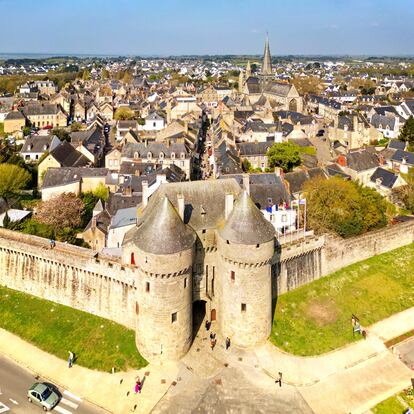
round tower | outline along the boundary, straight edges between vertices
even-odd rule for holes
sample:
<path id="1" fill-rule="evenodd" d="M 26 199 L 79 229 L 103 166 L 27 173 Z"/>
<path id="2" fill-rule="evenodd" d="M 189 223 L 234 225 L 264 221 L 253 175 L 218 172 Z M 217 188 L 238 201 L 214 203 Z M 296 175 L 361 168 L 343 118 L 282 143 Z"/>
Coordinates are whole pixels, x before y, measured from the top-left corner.
<path id="1" fill-rule="evenodd" d="M 245 347 L 250 347 L 264 342 L 270 335 L 273 317 L 272 312 L 271 264 L 274 253 L 274 238 L 275 230 L 271 223 L 267 221 L 248 195 L 244 190 L 235 203 L 223 226 L 218 232 L 218 251 L 220 259 L 220 284 L 221 302 L 219 319 L 223 335 L 231 338 L 232 343 Z"/>
<path id="2" fill-rule="evenodd" d="M 141 354 L 148 360 L 156 363 L 165 360 L 176 360 L 182 357 L 188 350 L 192 341 L 192 270 L 194 247 L 196 236 L 195 232 L 185 224 L 167 197 L 153 197 L 135 227 L 126 234 L 123 247 L 123 261 L 136 267 L 138 278 L 136 310 L 137 319 L 136 332 L 136 344 Z"/>

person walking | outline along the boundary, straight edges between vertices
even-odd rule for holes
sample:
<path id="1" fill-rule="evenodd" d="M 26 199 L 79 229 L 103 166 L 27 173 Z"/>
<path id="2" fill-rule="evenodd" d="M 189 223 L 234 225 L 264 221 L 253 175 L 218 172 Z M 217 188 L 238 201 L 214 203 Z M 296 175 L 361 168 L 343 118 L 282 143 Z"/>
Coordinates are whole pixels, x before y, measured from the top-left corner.
<path id="1" fill-rule="evenodd" d="M 136 380 L 135 386 L 135 390 L 134 388 L 136 394 L 139 393 L 141 393 L 141 382 L 139 376 Z"/>
<path id="2" fill-rule="evenodd" d="M 226 350 L 228 350 L 230 348 L 231 342 L 229 337 L 226 337 L 225 344 Z"/>
<path id="3" fill-rule="evenodd" d="M 278 380 L 274 381 L 277 383 L 279 383 L 279 387 L 283 386 L 282 385 L 282 372 L 279 372 L 278 374 L 279 376 Z"/>
<path id="4" fill-rule="evenodd" d="M 74 354 L 70 351 L 69 350 L 68 366 L 70 369 L 73 366 Z"/>

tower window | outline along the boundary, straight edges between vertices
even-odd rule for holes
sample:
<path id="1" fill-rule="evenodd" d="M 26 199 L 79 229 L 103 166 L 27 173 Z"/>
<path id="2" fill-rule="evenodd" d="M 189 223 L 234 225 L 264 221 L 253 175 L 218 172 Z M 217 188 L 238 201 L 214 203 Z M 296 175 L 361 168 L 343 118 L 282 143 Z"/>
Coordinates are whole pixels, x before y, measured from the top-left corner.
<path id="1" fill-rule="evenodd" d="M 177 322 L 177 312 L 173 312 L 175 313 L 172 313 L 171 318 L 171 323 L 173 323 Z"/>
<path id="2" fill-rule="evenodd" d="M 256 244 L 256 248 L 259 248 L 260 246 L 260 244 Z"/>
<path id="3" fill-rule="evenodd" d="M 145 290 L 148 294 L 150 291 L 150 282 L 146 282 L 145 285 Z"/>
<path id="4" fill-rule="evenodd" d="M 233 271 L 231 271 L 230 274 L 231 281 L 234 282 L 235 280 L 235 272 Z"/>
<path id="5" fill-rule="evenodd" d="M 187 278 L 185 278 L 184 281 L 184 288 L 187 288 Z"/>
<path id="6" fill-rule="evenodd" d="M 131 265 L 135 265 L 135 263 L 134 252 L 131 252 L 131 256 L 130 261 L 131 261 Z"/>
<path id="7" fill-rule="evenodd" d="M 241 306 L 241 312 L 246 312 L 247 305 L 244 303 L 242 303 Z"/>

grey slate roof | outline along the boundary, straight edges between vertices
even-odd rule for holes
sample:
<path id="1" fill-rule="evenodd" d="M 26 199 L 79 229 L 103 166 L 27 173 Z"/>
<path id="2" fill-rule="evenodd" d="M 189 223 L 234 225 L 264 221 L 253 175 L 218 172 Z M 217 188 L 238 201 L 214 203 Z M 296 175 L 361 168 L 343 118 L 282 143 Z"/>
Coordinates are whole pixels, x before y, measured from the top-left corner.
<path id="1" fill-rule="evenodd" d="M 378 168 L 377 168 L 373 174 L 370 179 L 373 183 L 376 183 L 378 179 L 379 180 L 381 185 L 390 189 L 392 189 L 393 185 L 394 185 L 398 178 L 398 175 L 397 175 L 392 172 L 387 170 L 380 167 Z"/>
<path id="2" fill-rule="evenodd" d="M 401 141 L 397 139 L 391 139 L 388 144 L 387 148 L 391 149 L 400 150 L 404 151 L 406 149 L 407 143 L 403 141 Z"/>
<path id="3" fill-rule="evenodd" d="M 366 151 L 359 151 L 351 152 L 346 155 L 347 162 L 347 166 L 351 169 L 355 171 L 362 171 L 372 169 L 379 166 L 379 161 L 377 155 L 365 150 Z"/>
<path id="4" fill-rule="evenodd" d="M 108 173 L 108 169 L 104 168 L 71 167 L 63 167 L 59 168 L 48 168 L 43 179 L 42 188 L 46 188 L 50 187 L 61 186 L 76 182 L 79 182 L 82 178 L 89 177 L 105 177 Z"/>
<path id="5" fill-rule="evenodd" d="M 63 112 L 59 104 L 43 103 L 39 103 L 41 104 L 30 104 L 22 108 L 23 112 L 26 116 L 37 115 L 54 115 L 60 112 L 61 111 Z"/>
<path id="6" fill-rule="evenodd" d="M 275 143 L 273 142 L 244 142 L 242 143 L 237 144 L 238 150 L 239 148 L 240 153 L 239 153 L 241 157 L 254 156 L 265 156 L 268 150 Z"/>
<path id="7" fill-rule="evenodd" d="M 244 190 L 235 202 L 232 210 L 223 227 L 218 229 L 222 238 L 236 244 L 253 245 L 267 242 L 273 239 L 275 234 L 275 230 L 272 224 L 268 221 L 265 218 L 261 212 L 256 206 L 248 195 Z"/>
<path id="8" fill-rule="evenodd" d="M 266 85 L 266 92 L 278 96 L 286 97 L 290 91 L 292 87 L 292 85 L 287 83 L 276 82 L 272 82 Z"/>
<path id="9" fill-rule="evenodd" d="M 172 254 L 189 249 L 193 246 L 196 238 L 196 233 L 188 226 L 183 222 L 168 197 L 164 195 L 159 201 L 146 215 L 145 220 L 138 222 L 136 227 L 127 232 L 124 239 L 124 244 L 132 242 L 142 251 L 154 254 Z"/>
<path id="10" fill-rule="evenodd" d="M 73 146 L 66 141 L 64 141 L 58 146 L 50 152 L 50 155 L 54 157 L 63 167 L 69 167 L 71 166 L 76 167 L 87 166 L 90 162 L 88 158 L 87 158 L 73 147 Z"/>
<path id="11" fill-rule="evenodd" d="M 23 114 L 19 111 L 15 110 L 10 112 L 6 115 L 5 120 L 14 120 L 23 119 L 25 118 Z"/>
<path id="12" fill-rule="evenodd" d="M 42 153 L 49 150 L 52 141 L 55 136 L 49 135 L 32 135 L 27 137 L 22 147 L 20 153 Z"/>
<path id="13" fill-rule="evenodd" d="M 188 158 L 189 153 L 184 143 L 172 143 L 168 146 L 162 142 L 152 142 L 145 146 L 145 143 L 126 143 L 122 150 L 122 157 L 130 158 L 133 159 L 135 153 L 138 153 L 140 158 L 146 158 L 149 152 L 153 157 L 158 158 L 161 152 L 168 158 L 170 158 L 172 153 L 175 153 L 177 160 L 183 152 Z"/>
<path id="14" fill-rule="evenodd" d="M 393 161 L 401 163 L 405 160 L 406 164 L 410 165 L 414 165 L 414 153 L 400 150 L 397 150 L 393 155 L 391 158 L 391 161 Z"/>

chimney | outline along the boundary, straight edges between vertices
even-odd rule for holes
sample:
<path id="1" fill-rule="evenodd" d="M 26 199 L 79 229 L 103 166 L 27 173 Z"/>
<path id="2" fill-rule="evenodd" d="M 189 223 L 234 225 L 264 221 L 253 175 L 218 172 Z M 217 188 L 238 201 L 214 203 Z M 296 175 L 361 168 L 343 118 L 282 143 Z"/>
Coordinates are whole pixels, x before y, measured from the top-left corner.
<path id="1" fill-rule="evenodd" d="M 232 193 L 226 193 L 225 196 L 225 217 L 226 221 L 231 212 L 233 208 L 234 201 L 234 197 Z"/>
<path id="2" fill-rule="evenodd" d="M 185 205 L 184 198 L 183 194 L 179 194 L 177 195 L 178 207 L 178 212 L 180 217 L 184 222 L 184 215 Z"/>
<path id="3" fill-rule="evenodd" d="M 146 180 L 142 181 L 142 201 L 144 209 L 147 205 L 148 203 L 149 193 L 148 182 L 149 181 Z"/>
<path id="4" fill-rule="evenodd" d="M 92 230 L 95 230 L 96 229 L 97 221 L 96 216 L 95 214 L 92 218 L 91 227 Z"/>
<path id="5" fill-rule="evenodd" d="M 243 186 L 247 193 L 248 194 L 250 195 L 250 187 L 249 174 L 245 173 L 247 174 L 243 174 Z"/>

